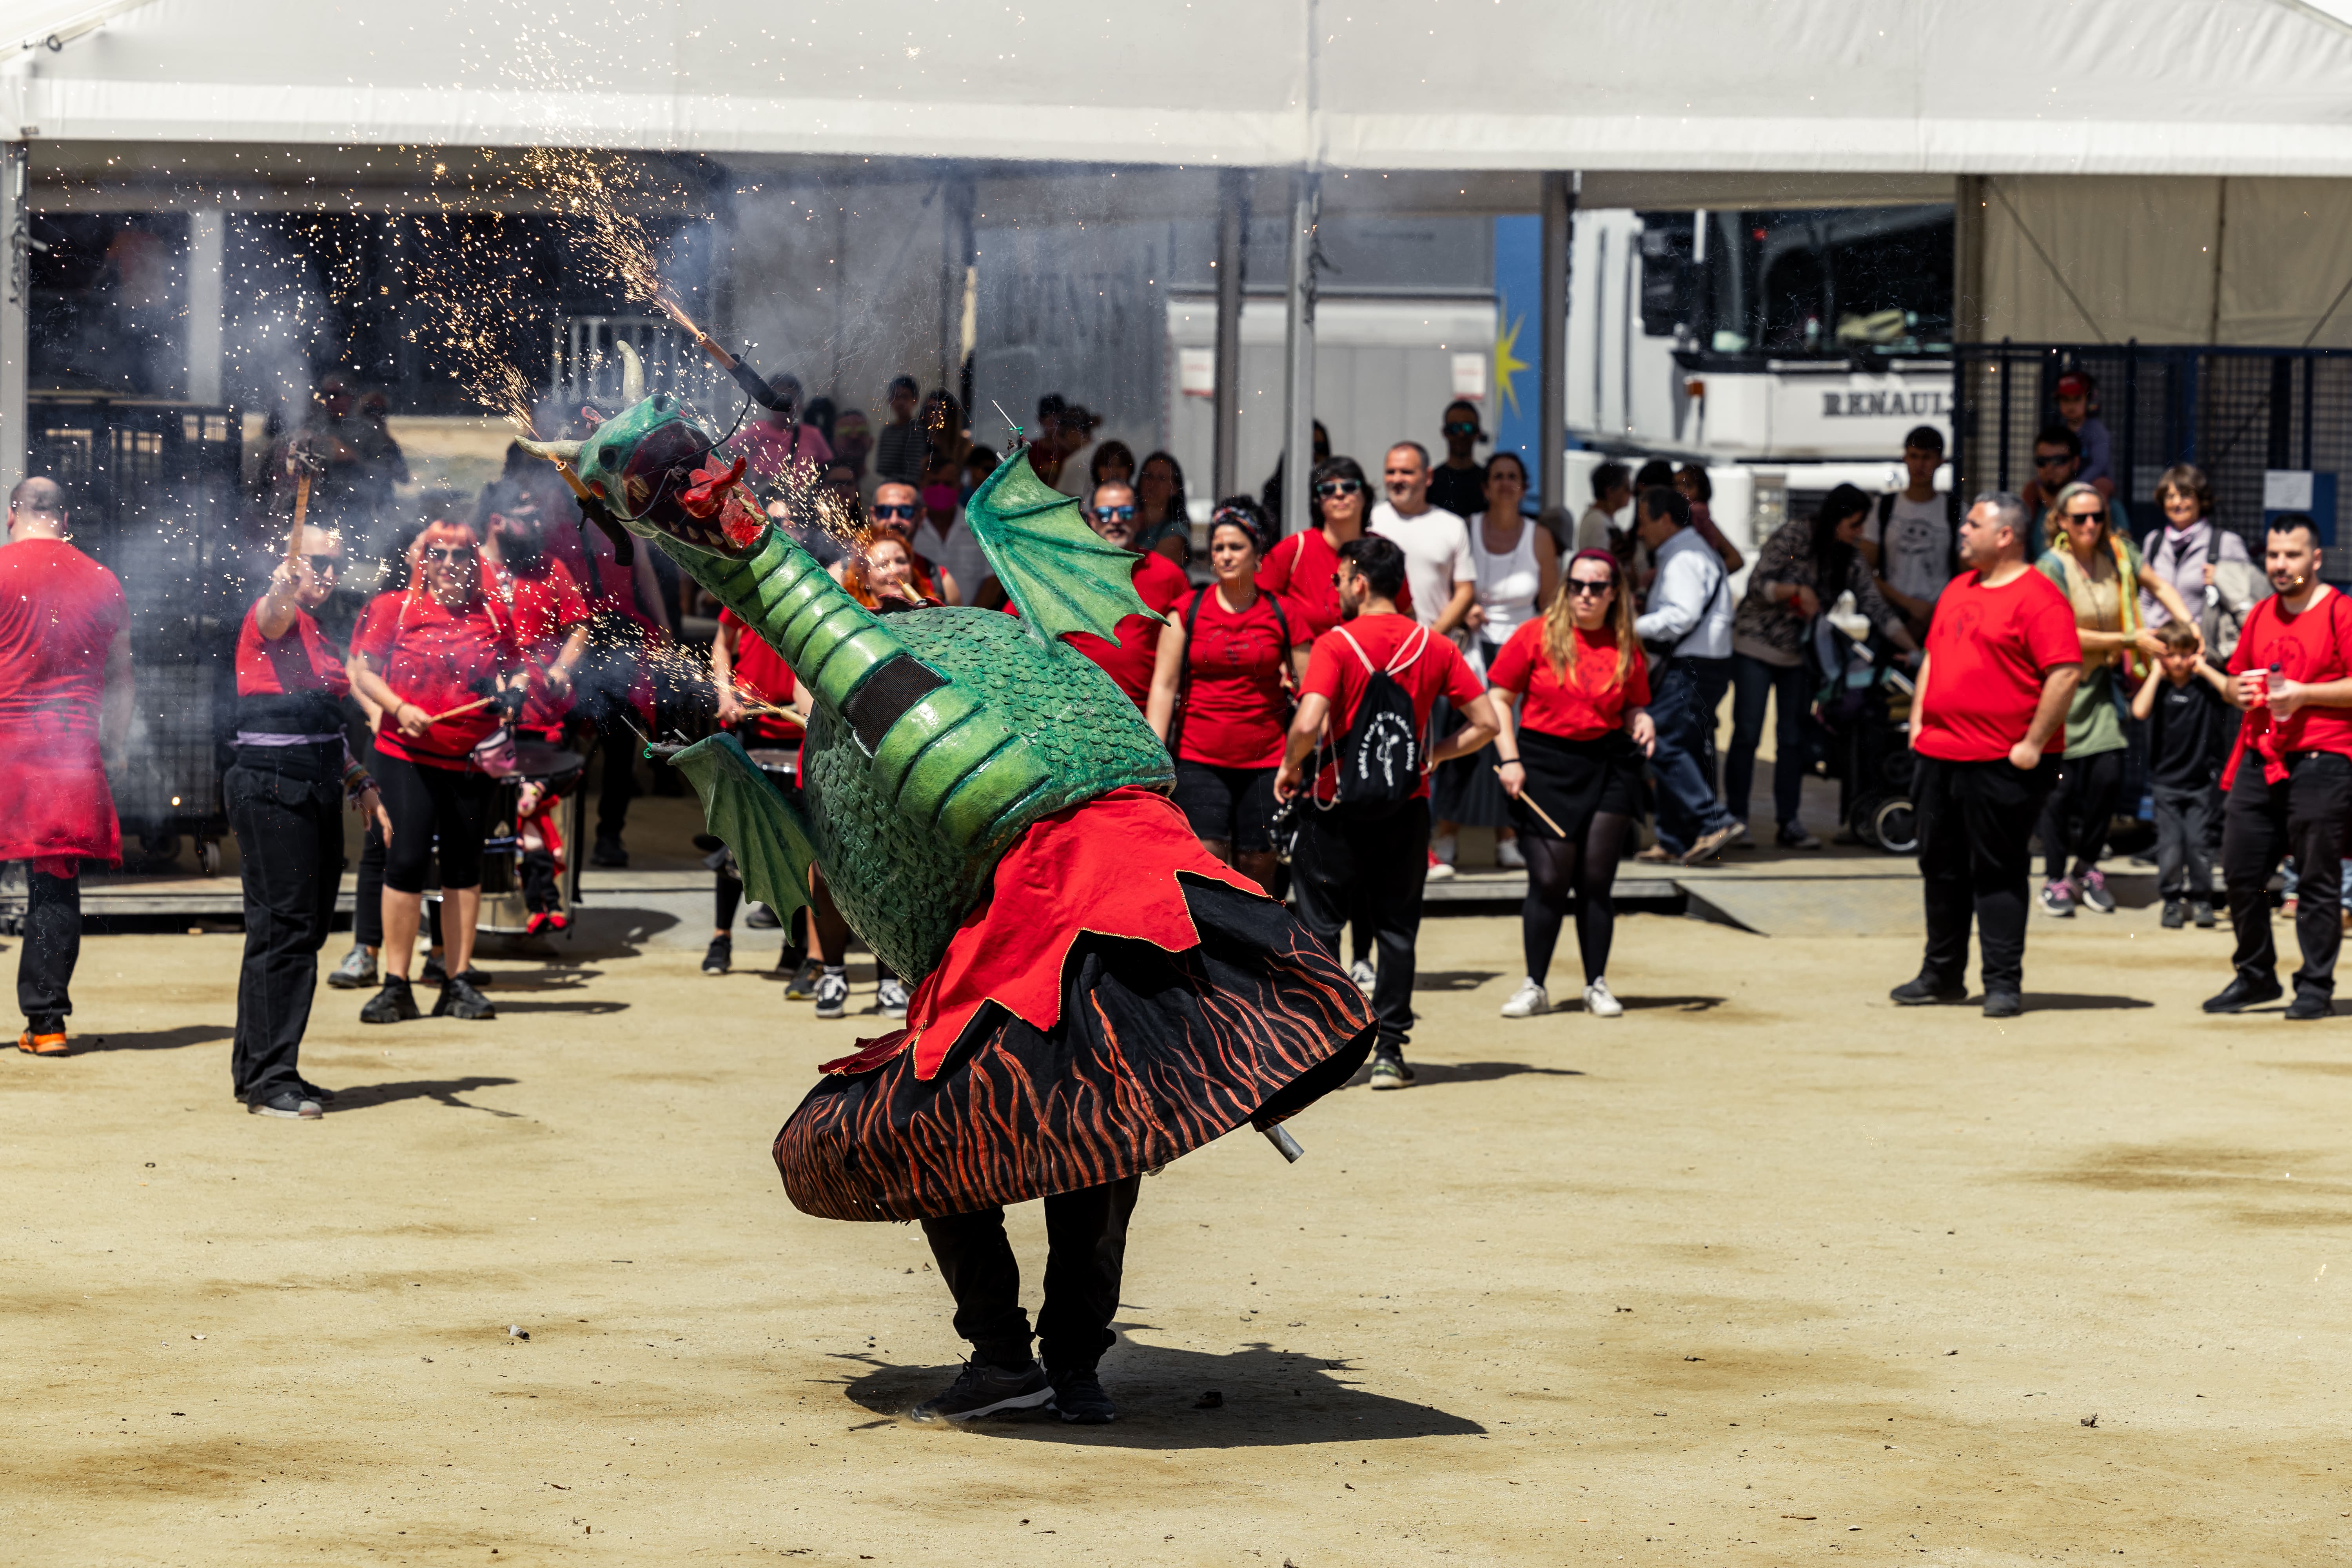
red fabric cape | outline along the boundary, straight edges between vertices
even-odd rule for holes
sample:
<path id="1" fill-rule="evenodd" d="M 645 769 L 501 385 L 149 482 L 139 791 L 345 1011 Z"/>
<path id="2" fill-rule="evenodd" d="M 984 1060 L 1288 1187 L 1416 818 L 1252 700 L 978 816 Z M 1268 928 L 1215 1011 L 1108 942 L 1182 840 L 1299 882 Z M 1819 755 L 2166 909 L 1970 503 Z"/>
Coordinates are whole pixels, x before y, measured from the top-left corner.
<path id="1" fill-rule="evenodd" d="M 856 1054 L 824 1064 L 825 1073 L 864 1073 L 913 1048 L 918 1078 L 931 1079 L 982 1005 L 992 1000 L 1042 1032 L 1059 1023 L 1064 963 L 1080 932 L 1147 941 L 1169 952 L 1185 952 L 1200 942 L 1178 880 L 1178 872 L 1218 880 L 1263 898 L 1264 889 L 1204 851 L 1181 811 L 1164 795 L 1127 785 L 1039 821 L 1025 831 L 995 868 L 992 897 L 967 913 L 942 960 L 914 991 L 903 1028 L 860 1043 Z"/>

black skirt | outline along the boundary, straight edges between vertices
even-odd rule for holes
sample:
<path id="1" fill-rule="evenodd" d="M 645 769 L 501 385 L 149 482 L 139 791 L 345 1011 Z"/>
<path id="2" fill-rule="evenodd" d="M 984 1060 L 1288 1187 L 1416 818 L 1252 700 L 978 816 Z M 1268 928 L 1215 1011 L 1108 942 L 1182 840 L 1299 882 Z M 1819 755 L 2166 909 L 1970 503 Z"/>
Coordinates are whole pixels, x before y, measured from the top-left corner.
<path id="1" fill-rule="evenodd" d="M 1520 755 L 1527 775 L 1524 795 L 1513 804 L 1514 821 L 1521 832 L 1543 837 L 1581 840 L 1596 812 L 1639 816 L 1644 758 L 1622 728 L 1591 740 L 1573 740 L 1524 728 L 1518 731 Z M 1561 831 L 1556 834 L 1528 805 L 1529 797 L 1553 818 Z"/>
<path id="2" fill-rule="evenodd" d="M 1065 962 L 1061 1023 L 1041 1032 L 992 1001 L 971 1020 L 932 1079 L 917 1076 L 915 1052 L 903 1052 L 869 1072 L 829 1075 L 813 1089 L 779 1134 L 773 1151 L 791 1201 L 814 1216 L 855 1220 L 902 1220 L 964 1214 L 1113 1182 L 1169 1163 L 1246 1122 L 1270 1127 L 1347 1082 L 1369 1054 L 1376 1031 L 1362 995 L 1328 951 L 1282 905 L 1217 882 L 1185 879 L 1181 891 L 1202 942 L 1189 952 L 1169 952 L 1147 942 L 1082 934 Z"/>

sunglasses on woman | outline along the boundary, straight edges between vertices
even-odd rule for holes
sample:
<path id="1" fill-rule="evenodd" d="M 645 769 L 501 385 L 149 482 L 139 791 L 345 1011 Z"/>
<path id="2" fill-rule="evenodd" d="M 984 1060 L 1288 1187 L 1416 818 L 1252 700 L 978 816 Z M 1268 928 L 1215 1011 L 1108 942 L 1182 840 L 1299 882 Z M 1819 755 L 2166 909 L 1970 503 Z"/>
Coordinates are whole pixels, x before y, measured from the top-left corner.
<path id="1" fill-rule="evenodd" d="M 1613 583 L 1608 580 L 1594 581 L 1579 579 L 1570 579 L 1566 585 L 1567 591 L 1574 597 L 1598 597 L 1610 592 L 1613 586 Z"/>
<path id="2" fill-rule="evenodd" d="M 1362 490 L 1361 482 L 1345 479 L 1325 481 L 1315 487 L 1315 494 L 1320 499 L 1329 499 L 1358 494 Z"/>
<path id="3" fill-rule="evenodd" d="M 2069 522 L 2081 522 L 2104 521 L 2108 515 L 2105 508 L 2088 511 L 2070 511 L 2064 514 L 2065 521 Z"/>

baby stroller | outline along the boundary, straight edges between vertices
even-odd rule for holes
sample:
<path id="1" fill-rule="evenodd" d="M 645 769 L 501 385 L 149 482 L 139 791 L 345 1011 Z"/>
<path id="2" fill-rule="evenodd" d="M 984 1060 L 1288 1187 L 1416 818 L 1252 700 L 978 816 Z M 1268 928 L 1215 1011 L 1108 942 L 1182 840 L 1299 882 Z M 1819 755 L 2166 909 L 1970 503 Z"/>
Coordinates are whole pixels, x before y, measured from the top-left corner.
<path id="1" fill-rule="evenodd" d="M 1816 747 L 1827 775 L 1840 782 L 1840 818 L 1859 841 L 1901 856 L 1916 852 L 1916 818 L 1910 795 L 1915 763 L 1906 731 L 1914 684 L 1897 666 L 1895 649 L 1880 629 L 1854 612 L 1851 594 L 1845 594 L 1813 624 L 1810 655 L 1818 681 L 1813 716 Z"/>

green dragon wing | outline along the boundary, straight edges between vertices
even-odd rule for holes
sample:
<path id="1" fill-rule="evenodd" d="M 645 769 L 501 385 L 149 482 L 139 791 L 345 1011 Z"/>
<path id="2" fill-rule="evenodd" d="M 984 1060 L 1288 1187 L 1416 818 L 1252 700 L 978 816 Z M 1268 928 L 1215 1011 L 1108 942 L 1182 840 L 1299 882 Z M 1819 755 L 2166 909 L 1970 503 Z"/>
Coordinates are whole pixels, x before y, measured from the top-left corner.
<path id="1" fill-rule="evenodd" d="M 810 904 L 809 869 L 817 858 L 813 835 L 800 810 L 758 769 L 735 736 L 720 732 L 686 748 L 672 757 L 672 764 L 687 776 L 699 795 L 709 829 L 732 851 L 747 893 L 787 921 L 794 909 Z"/>
<path id="2" fill-rule="evenodd" d="M 1049 488 L 1035 474 L 1024 449 L 992 471 L 966 503 L 966 520 L 998 579 L 1034 635 L 1050 643 L 1067 632 L 1085 631 L 1116 642 L 1118 623 L 1129 615 L 1154 616 L 1132 588 L 1135 554 L 1107 542 L 1087 525 L 1076 501 Z"/>

